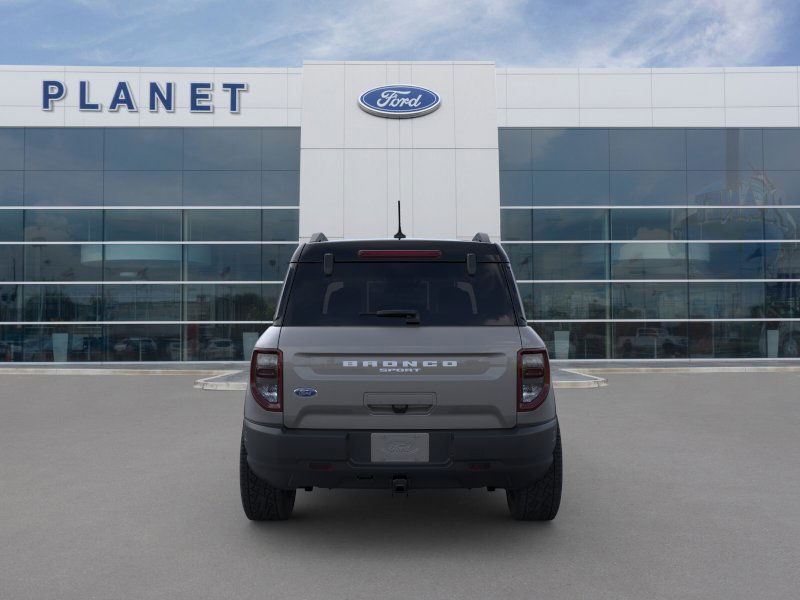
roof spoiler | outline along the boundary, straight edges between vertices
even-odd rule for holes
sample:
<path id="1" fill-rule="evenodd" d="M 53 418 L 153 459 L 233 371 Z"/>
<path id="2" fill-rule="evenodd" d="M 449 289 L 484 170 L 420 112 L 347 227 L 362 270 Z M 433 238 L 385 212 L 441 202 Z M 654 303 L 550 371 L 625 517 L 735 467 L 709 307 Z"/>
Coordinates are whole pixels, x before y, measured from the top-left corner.
<path id="1" fill-rule="evenodd" d="M 479 232 L 477 233 L 476 233 L 472 239 L 473 242 L 487 243 L 491 243 L 491 241 L 487 233 Z"/>
<path id="2" fill-rule="evenodd" d="M 309 243 L 312 243 L 325 242 L 329 241 L 325 234 L 321 232 L 317 232 L 315 233 L 314 233 L 310 236 Z"/>

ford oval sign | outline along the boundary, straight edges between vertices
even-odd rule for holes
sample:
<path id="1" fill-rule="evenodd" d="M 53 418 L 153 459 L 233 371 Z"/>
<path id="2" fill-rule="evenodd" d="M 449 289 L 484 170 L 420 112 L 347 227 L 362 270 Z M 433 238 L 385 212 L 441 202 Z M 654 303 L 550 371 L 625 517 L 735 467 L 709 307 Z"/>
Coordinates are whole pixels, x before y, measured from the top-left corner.
<path id="1" fill-rule="evenodd" d="M 440 106 L 440 97 L 434 92 L 425 88 L 415 86 L 398 84 L 374 88 L 362 94 L 358 100 L 359 105 L 364 111 L 377 116 L 392 118 L 407 118 L 416 117 L 431 113 Z"/>
<path id="2" fill-rule="evenodd" d="M 297 388 L 293 390 L 294 394 L 300 397 L 311 397 L 317 394 L 317 390 L 313 388 Z"/>

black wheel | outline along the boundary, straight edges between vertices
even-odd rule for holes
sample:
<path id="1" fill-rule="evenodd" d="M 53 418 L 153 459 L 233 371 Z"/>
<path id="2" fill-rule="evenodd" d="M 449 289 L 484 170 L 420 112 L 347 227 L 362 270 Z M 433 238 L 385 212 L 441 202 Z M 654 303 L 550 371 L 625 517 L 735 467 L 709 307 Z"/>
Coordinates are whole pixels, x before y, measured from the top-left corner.
<path id="1" fill-rule="evenodd" d="M 560 433 L 559 428 L 553 455 L 553 462 L 544 476 L 529 487 L 518 489 L 507 489 L 506 492 L 509 509 L 513 518 L 517 520 L 534 521 L 545 521 L 554 519 L 559 509 L 562 489 L 562 451 Z"/>
<path id="2" fill-rule="evenodd" d="M 296 491 L 276 488 L 260 478 L 250 469 L 244 444 L 244 440 L 242 438 L 240 453 L 240 486 L 243 509 L 248 519 L 255 521 L 264 521 L 285 520 L 291 517 L 295 501 Z"/>

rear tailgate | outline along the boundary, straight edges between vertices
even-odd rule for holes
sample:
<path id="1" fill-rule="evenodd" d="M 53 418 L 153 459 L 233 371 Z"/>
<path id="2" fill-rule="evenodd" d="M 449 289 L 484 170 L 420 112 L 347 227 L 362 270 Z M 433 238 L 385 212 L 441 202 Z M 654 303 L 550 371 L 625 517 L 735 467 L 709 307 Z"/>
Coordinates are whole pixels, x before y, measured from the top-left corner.
<path id="1" fill-rule="evenodd" d="M 516 423 L 517 381 L 517 353 L 520 347 L 519 330 L 513 327 L 283 327 L 280 336 L 280 348 L 283 353 L 283 371 L 284 425 L 289 428 L 414 430 L 419 429 L 488 429 L 513 427 Z"/>

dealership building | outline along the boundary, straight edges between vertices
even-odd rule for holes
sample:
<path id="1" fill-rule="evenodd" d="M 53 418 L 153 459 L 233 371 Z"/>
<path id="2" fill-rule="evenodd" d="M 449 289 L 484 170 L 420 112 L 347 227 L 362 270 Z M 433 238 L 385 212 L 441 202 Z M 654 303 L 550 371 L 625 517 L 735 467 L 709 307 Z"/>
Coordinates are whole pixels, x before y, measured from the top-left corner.
<path id="1" fill-rule="evenodd" d="M 478 230 L 503 243 L 520 286 L 528 319 L 557 359 L 772 359 L 800 357 L 800 72 L 795 68 L 577 69 L 497 68 L 493 62 L 308 62 L 301 68 L 200 68 L 0 66 L 0 361 L 35 362 L 221 361 L 243 359 L 272 318 L 288 260 L 296 246 L 320 230 L 330 239 L 391 237 L 397 229 L 397 201 L 401 202 L 403 231 L 411 237 L 471 239 Z"/>

